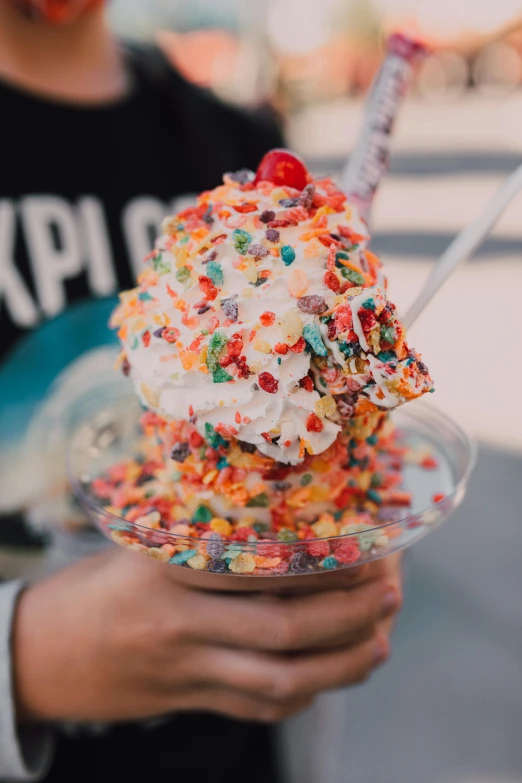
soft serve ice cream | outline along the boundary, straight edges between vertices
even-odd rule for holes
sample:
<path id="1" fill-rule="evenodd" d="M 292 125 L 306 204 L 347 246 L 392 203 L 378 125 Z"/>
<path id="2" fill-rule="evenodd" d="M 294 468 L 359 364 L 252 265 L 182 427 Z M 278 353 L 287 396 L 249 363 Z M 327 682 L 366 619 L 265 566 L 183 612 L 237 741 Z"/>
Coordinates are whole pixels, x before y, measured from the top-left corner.
<path id="1" fill-rule="evenodd" d="M 197 570 L 259 576 L 305 573 L 342 567 L 384 554 L 400 531 L 395 523 L 412 498 L 404 489 L 402 472 L 407 449 L 387 419 L 390 409 L 434 389 L 427 369 L 416 353 L 408 348 L 403 328 L 386 293 L 386 282 L 379 260 L 368 248 L 367 226 L 343 192 L 328 178 L 313 179 L 300 159 L 285 150 L 274 150 L 264 157 L 256 174 L 245 170 L 225 175 L 223 185 L 201 194 L 193 206 L 165 220 L 161 236 L 134 290 L 124 293 L 113 320 L 122 344 L 121 367 L 130 375 L 146 411 L 141 420 L 144 435 L 138 456 L 132 456 L 94 480 L 92 489 L 107 514 L 106 532 L 118 543 L 161 560 Z"/>
<path id="2" fill-rule="evenodd" d="M 343 429 L 357 439 L 371 437 L 390 409 L 434 389 L 426 367 L 405 342 L 404 330 L 386 294 L 386 282 L 378 258 L 367 248 L 369 230 L 345 196 L 329 178 L 313 179 L 297 156 L 277 150 L 266 155 L 256 175 L 248 171 L 226 174 L 222 185 L 200 195 L 195 205 L 164 221 L 163 233 L 139 278 L 137 289 L 124 293 L 114 319 L 124 351 L 124 364 L 144 405 L 167 421 L 190 421 L 204 439 L 212 433 L 248 444 L 279 463 L 298 464 L 306 455 L 318 455 L 330 447 Z"/>
<path id="3" fill-rule="evenodd" d="M 317 573 L 368 561 L 409 544 L 419 531 L 420 519 L 403 515 L 413 500 L 403 481 L 406 463 L 434 471 L 437 464 L 430 454 L 416 454 L 407 437 L 395 430 L 388 411 L 433 389 L 431 378 L 419 355 L 408 348 L 403 327 L 388 297 L 380 261 L 368 248 L 366 217 L 377 185 L 387 167 L 391 126 L 411 73 L 411 65 L 423 48 L 416 42 L 394 35 L 368 105 L 364 132 L 343 178 L 348 197 L 328 178 L 312 178 L 301 159 L 286 150 L 271 150 L 256 170 L 225 174 L 222 186 L 201 194 L 193 206 L 164 221 L 162 234 L 134 290 L 123 294 L 114 318 L 122 345 L 121 367 L 131 377 L 146 411 L 141 418 L 142 437 L 130 456 L 92 481 L 92 493 L 103 505 L 103 529 L 117 544 L 187 569 L 222 574 L 273 576 Z M 439 491 L 433 502 L 445 502 Z"/>

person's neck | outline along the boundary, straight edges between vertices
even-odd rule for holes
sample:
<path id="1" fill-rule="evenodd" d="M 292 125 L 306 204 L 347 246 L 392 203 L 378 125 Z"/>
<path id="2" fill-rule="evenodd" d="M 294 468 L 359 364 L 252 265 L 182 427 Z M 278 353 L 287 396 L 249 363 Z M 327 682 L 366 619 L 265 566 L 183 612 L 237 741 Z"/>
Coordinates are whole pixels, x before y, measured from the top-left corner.
<path id="1" fill-rule="evenodd" d="M 129 79 L 119 48 L 107 29 L 102 10 L 89 13 L 71 25 L 64 27 L 45 26 L 26 19 L 8 3 L 0 2 L 0 79 L 43 97 L 75 103 L 91 104 L 112 102 L 124 97 L 130 89 Z"/>

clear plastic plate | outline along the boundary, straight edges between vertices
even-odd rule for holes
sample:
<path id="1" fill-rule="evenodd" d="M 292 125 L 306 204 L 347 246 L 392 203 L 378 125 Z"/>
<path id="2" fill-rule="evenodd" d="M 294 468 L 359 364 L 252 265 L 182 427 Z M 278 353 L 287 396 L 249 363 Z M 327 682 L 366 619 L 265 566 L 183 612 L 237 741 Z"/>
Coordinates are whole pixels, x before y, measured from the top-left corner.
<path id="1" fill-rule="evenodd" d="M 247 576 L 255 580 L 308 575 L 357 566 L 408 547 L 444 522 L 463 499 L 475 459 L 475 450 L 467 435 L 454 421 L 423 400 L 394 411 L 393 419 L 412 455 L 427 448 L 438 464 L 435 469 L 427 470 L 412 460 L 405 460 L 403 488 L 412 493 L 412 505 L 407 509 L 398 509 L 394 520 L 357 533 L 320 540 L 327 544 L 328 556 L 310 556 L 310 541 L 299 540 L 288 543 L 273 540 L 216 542 L 142 526 L 106 511 L 93 489 L 92 482 L 110 467 L 130 458 L 139 458 L 144 443 L 139 421 L 142 411 L 133 394 L 105 407 L 78 428 L 71 439 L 68 462 L 71 481 L 79 504 L 104 535 L 121 545 L 164 562 L 172 563 L 179 570 L 183 569 L 187 580 L 202 586 L 208 586 L 238 577 L 243 584 L 247 575 L 231 570 L 230 564 L 238 554 L 280 558 L 279 566 L 268 571 L 258 567 Z M 336 561 L 335 553 L 340 544 L 353 538 L 360 551 L 358 559 L 349 565 Z M 437 503 L 433 497 L 442 497 Z"/>

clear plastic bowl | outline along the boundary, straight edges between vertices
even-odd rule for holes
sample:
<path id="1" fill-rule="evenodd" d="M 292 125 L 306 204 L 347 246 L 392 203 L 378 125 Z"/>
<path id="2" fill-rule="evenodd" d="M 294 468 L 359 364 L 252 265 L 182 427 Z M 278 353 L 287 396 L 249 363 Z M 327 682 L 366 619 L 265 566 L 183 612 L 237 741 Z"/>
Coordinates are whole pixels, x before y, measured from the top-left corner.
<path id="1" fill-rule="evenodd" d="M 244 584 L 247 575 L 256 580 L 319 574 L 361 565 L 408 547 L 444 522 L 462 501 L 475 460 L 475 449 L 466 434 L 455 422 L 426 402 L 419 401 L 394 411 L 393 416 L 396 427 L 400 429 L 405 443 L 415 452 L 427 446 L 438 463 L 438 468 L 427 471 L 414 462 L 405 464 L 403 488 L 412 493 L 412 505 L 407 511 L 398 509 L 394 520 L 359 532 L 320 540 L 327 544 L 329 554 L 319 557 L 310 555 L 310 541 L 299 540 L 288 543 L 270 540 L 248 541 L 212 541 L 145 527 L 106 511 L 93 490 L 92 482 L 110 467 L 131 457 L 139 457 L 143 444 L 143 435 L 139 423 L 142 410 L 133 395 L 118 400 L 101 410 L 78 428 L 72 437 L 68 458 L 70 478 L 79 504 L 104 535 L 131 550 L 145 553 L 158 560 L 171 563 L 186 574 L 186 580 L 204 587 L 237 577 Z M 281 558 L 279 565 L 264 573 L 262 567 L 248 573 L 238 572 L 238 555 Z M 361 554 L 356 561 L 348 565 L 339 562 L 334 555 L 341 543 L 351 540 L 356 544 Z M 444 495 L 440 501 L 433 503 L 433 496 Z"/>
<path id="2" fill-rule="evenodd" d="M 28 472 L 30 486 L 27 519 L 36 531 L 52 538 L 54 546 L 73 557 L 85 555 L 98 550 L 105 542 L 78 504 L 72 492 L 68 478 L 67 455 L 71 437 L 84 422 L 94 419 L 103 408 L 113 405 L 118 399 L 129 396 L 129 380 L 113 369 L 119 353 L 119 345 L 110 345 L 94 349 L 84 354 L 65 368 L 57 377 L 47 395 L 40 403 L 28 425 L 25 448 L 25 462 Z"/>

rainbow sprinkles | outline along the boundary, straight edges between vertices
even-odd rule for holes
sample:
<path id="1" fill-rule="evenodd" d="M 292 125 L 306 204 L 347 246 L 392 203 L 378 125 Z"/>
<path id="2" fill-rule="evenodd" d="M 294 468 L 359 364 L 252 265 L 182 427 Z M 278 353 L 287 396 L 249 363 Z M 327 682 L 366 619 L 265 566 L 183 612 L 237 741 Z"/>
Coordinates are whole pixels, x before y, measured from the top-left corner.
<path id="1" fill-rule="evenodd" d="M 164 221 L 163 234 L 139 279 L 139 287 L 121 295 L 121 303 L 114 317 L 130 373 L 143 404 L 168 420 L 193 420 L 202 437 L 208 423 L 225 437 L 237 438 L 255 446 L 263 454 L 284 463 L 298 464 L 306 453 L 319 454 L 332 445 L 343 427 L 375 429 L 388 410 L 433 389 L 432 381 L 418 354 L 408 348 L 394 305 L 386 298 L 386 282 L 379 260 L 367 247 L 367 229 L 345 197 L 328 178 L 314 180 L 308 175 L 283 186 L 247 171 L 224 176 L 224 184 L 200 196 L 196 205 Z"/>
<path id="2" fill-rule="evenodd" d="M 306 527 L 311 538 L 325 538 L 314 526 L 328 520 L 330 536 L 347 527 L 343 515 L 350 512 L 353 524 L 373 525 L 367 514 L 383 514 L 381 509 L 409 503 L 400 490 L 400 472 L 393 458 L 394 436 L 387 419 L 390 409 L 434 390 L 432 380 L 419 355 L 409 347 L 394 305 L 387 299 L 387 283 L 378 257 L 368 249 L 368 228 L 346 196 L 329 178 L 312 178 L 299 158 L 284 150 L 273 150 L 264 158 L 256 175 L 248 170 L 225 174 L 223 184 L 200 195 L 195 205 L 164 221 L 163 232 L 134 289 L 124 293 L 112 320 L 122 344 L 121 367 L 129 375 L 147 411 L 143 422 L 154 451 L 152 485 L 162 498 L 166 519 L 154 522 L 169 529 L 178 519 L 191 520 L 202 501 L 209 508 L 208 531 L 218 533 L 211 520 L 225 520 L 230 537 L 243 528 L 258 539 L 254 523 L 262 525 L 265 534 L 297 535 Z M 255 521 L 244 511 L 255 507 Z"/>

